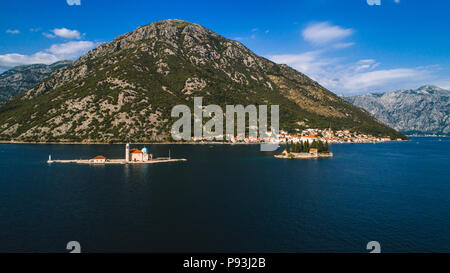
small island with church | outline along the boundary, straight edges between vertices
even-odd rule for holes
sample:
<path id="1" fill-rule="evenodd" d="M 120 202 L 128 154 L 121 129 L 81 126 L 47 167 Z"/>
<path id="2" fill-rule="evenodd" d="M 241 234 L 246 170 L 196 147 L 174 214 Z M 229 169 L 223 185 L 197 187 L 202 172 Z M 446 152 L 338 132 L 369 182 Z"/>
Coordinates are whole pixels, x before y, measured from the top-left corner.
<path id="1" fill-rule="evenodd" d="M 286 148 L 281 154 L 275 155 L 276 158 L 295 159 L 308 159 L 325 158 L 332 157 L 333 153 L 329 151 L 328 144 L 327 142 L 317 141 L 315 140 L 311 141 L 307 140 L 303 141 L 286 143 Z"/>
<path id="2" fill-rule="evenodd" d="M 167 162 L 188 161 L 183 158 L 179 159 L 175 159 L 170 157 L 170 150 L 168 157 L 162 157 L 154 158 L 147 148 L 140 149 L 130 149 L 130 145 L 126 143 L 125 150 L 125 159 L 111 159 L 104 157 L 106 156 L 99 155 L 91 159 L 86 159 L 64 160 L 53 160 L 50 154 L 47 163 L 66 163 L 89 164 L 150 164 Z"/>

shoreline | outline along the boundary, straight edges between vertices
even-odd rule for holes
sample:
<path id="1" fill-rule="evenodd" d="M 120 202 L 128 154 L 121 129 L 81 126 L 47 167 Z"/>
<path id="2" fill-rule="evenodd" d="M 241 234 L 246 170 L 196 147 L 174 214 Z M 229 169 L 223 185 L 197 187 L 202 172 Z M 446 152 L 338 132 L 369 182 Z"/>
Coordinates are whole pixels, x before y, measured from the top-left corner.
<path id="1" fill-rule="evenodd" d="M 0 144 L 34 144 L 39 145 L 52 144 L 59 145 L 91 145 L 122 145 L 130 143 L 134 145 L 149 145 L 156 144 L 154 145 L 165 144 L 178 144 L 201 145 L 258 145 L 263 143 L 241 143 L 219 142 L 117 142 L 113 143 L 105 142 L 35 142 L 15 141 L 0 141 Z"/>
<path id="2" fill-rule="evenodd" d="M 260 143 L 250 142 L 252 143 L 238 142 L 234 143 L 230 142 L 216 142 L 212 141 L 204 142 L 175 142 L 171 141 L 155 142 L 116 142 L 112 143 L 106 142 L 38 142 L 16 141 L 12 141 L 0 140 L 0 144 L 27 144 L 44 145 L 48 144 L 55 145 L 123 145 L 128 143 L 132 143 L 135 145 L 156 145 L 169 144 L 180 145 L 184 144 L 191 145 L 259 145 L 265 143 Z M 407 140 L 394 140 L 375 142 L 345 142 L 329 143 L 330 145 L 335 144 L 375 144 L 380 143 L 401 142 L 410 141 L 411 139 Z M 434 137 L 438 138 L 443 136 L 425 136 L 430 138 Z M 279 143 L 279 145 L 283 145 L 287 143 Z M 420 137 L 426 137 L 424 136 L 417 136 Z"/>
<path id="3" fill-rule="evenodd" d="M 310 159 L 327 158 L 332 157 L 334 156 L 332 152 L 320 153 L 312 154 L 314 153 L 289 153 L 283 152 L 282 154 L 274 155 L 275 158 L 288 159 Z"/>
<path id="4" fill-rule="evenodd" d="M 442 138 L 440 137 L 446 138 L 450 137 L 450 135 L 446 136 L 448 135 L 406 135 L 409 137 L 428 137 L 432 138 L 435 137 Z"/>

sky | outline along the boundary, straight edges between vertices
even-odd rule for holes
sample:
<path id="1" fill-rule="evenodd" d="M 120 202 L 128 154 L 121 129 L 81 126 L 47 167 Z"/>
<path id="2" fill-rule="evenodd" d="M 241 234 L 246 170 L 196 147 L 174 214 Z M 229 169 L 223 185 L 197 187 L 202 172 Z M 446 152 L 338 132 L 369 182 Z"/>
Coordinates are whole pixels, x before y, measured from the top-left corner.
<path id="1" fill-rule="evenodd" d="M 2 0 L 0 4 L 0 72 L 17 65 L 36 63 L 50 63 L 65 59 L 75 59 L 99 44 L 113 40 L 116 36 L 132 31 L 140 26 L 164 19 L 180 19 L 200 24 L 229 39 L 237 40 L 259 55 L 278 63 L 284 63 L 307 75 L 336 94 L 351 95 L 415 88 L 430 83 L 450 90 L 450 16 L 450 1 L 428 0 L 324 0 L 269 1 L 261 0 L 255 1 L 235 0 L 221 1 L 190 1 L 84 0 Z"/>

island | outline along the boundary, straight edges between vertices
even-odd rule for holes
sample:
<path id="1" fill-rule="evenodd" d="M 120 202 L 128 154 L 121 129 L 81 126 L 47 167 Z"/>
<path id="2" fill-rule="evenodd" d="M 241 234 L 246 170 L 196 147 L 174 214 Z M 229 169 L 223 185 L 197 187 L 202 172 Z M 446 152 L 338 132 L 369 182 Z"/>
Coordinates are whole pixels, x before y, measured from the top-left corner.
<path id="1" fill-rule="evenodd" d="M 286 143 L 286 147 L 284 151 L 280 154 L 273 156 L 277 158 L 294 159 L 308 159 L 325 158 L 332 157 L 333 153 L 329 151 L 328 144 L 327 142 L 318 141 L 314 140 L 310 141 L 306 140 L 308 141 L 291 142 Z"/>
<path id="2" fill-rule="evenodd" d="M 136 149 L 130 149 L 130 145 L 126 143 L 125 150 L 125 159 L 109 159 L 104 156 L 99 155 L 91 159 L 82 159 L 60 160 L 53 160 L 50 154 L 47 163 L 66 163 L 89 164 L 151 164 L 167 162 L 188 161 L 184 158 L 176 159 L 170 157 L 170 149 L 168 157 L 163 157 L 153 158 L 153 154 L 149 153 L 148 148 L 143 148 L 142 150 Z"/>

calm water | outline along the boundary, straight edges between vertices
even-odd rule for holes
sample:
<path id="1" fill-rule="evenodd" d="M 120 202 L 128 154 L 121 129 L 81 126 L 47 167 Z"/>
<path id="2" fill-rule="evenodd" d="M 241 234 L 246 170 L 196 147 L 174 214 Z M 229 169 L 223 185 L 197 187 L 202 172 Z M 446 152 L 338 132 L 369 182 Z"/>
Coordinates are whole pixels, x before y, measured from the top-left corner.
<path id="1" fill-rule="evenodd" d="M 49 154 L 58 159 L 89 158 L 100 154 L 113 158 L 124 157 L 124 145 L 22 145 L 0 144 L 0 252 L 66 252 L 65 247 L 68 241 L 79 241 L 84 252 L 366 252 L 365 247 L 369 240 L 380 241 L 383 252 L 450 251 L 450 138 L 415 138 L 411 141 L 400 143 L 331 145 L 331 149 L 335 154 L 335 158 L 316 160 L 286 160 L 273 158 L 271 153 L 258 152 L 258 146 L 198 145 L 149 145 L 150 150 L 158 156 L 166 156 L 170 146 L 172 157 L 187 157 L 187 162 L 166 163 L 150 165 L 117 165 L 95 166 L 68 164 L 49 164 L 45 162 Z"/>

